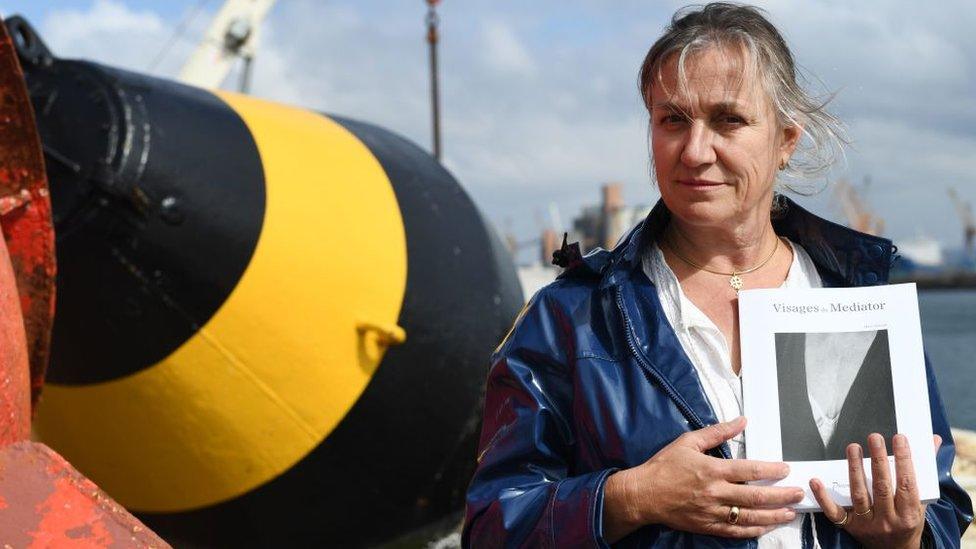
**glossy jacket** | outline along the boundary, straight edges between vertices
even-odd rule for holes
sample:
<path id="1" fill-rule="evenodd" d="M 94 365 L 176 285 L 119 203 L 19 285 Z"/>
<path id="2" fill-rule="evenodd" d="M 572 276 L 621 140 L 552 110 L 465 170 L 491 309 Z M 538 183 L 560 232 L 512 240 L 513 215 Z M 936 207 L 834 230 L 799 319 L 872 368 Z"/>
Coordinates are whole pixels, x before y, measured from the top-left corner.
<path id="1" fill-rule="evenodd" d="M 467 547 L 606 547 L 602 534 L 602 504 L 605 479 L 615 470 L 639 465 L 681 434 L 718 422 L 695 371 L 663 313 L 655 289 L 641 269 L 642 249 L 666 227 L 670 213 L 660 201 L 645 220 L 610 252 L 599 250 L 584 257 L 568 255 L 569 268 L 553 283 L 537 292 L 520 315 L 513 329 L 493 355 L 488 378 L 478 466 L 468 491 L 462 543 Z M 815 263 L 826 287 L 886 284 L 894 247 L 889 240 L 864 234 L 818 218 L 783 197 L 784 210 L 774 221 L 776 232 L 803 246 Z M 970 498 L 949 475 L 956 450 L 930 366 L 926 363 L 933 428 L 945 440 L 938 453 L 941 499 L 927 506 L 925 544 L 938 547 L 958 547 L 961 533 L 973 518 Z M 619 542 L 620 547 L 757 547 L 756 539 L 741 540 L 703 536 L 649 524 Z M 820 513 L 804 521 L 804 546 L 811 546 L 814 529 L 823 548 L 859 546 L 847 533 L 835 527 Z M 710 453 L 717 457 L 731 457 L 725 444 Z"/>

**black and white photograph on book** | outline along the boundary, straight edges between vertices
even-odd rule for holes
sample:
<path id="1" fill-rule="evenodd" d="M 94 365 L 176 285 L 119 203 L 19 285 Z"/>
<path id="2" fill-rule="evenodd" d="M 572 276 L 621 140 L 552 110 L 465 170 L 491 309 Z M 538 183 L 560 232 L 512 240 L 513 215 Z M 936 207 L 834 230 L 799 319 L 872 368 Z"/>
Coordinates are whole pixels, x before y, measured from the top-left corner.
<path id="1" fill-rule="evenodd" d="M 865 444 L 869 434 L 878 433 L 884 436 L 891 456 L 891 440 L 897 430 L 887 329 L 843 332 L 807 333 L 775 333 L 776 359 L 783 458 L 787 461 L 814 461 L 828 459 L 845 459 L 845 448 L 852 443 Z"/>

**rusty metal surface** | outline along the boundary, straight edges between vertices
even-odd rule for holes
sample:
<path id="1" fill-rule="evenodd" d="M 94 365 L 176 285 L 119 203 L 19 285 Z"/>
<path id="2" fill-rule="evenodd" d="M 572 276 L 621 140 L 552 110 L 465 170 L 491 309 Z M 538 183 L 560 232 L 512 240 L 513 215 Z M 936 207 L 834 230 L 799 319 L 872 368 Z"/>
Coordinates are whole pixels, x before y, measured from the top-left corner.
<path id="1" fill-rule="evenodd" d="M 23 319 L 13 270 L 4 240 L 0 239 L 0 446 L 27 439 L 30 433 L 31 421 L 30 395 L 28 373 L 28 361 Z"/>
<path id="2" fill-rule="evenodd" d="M 55 301 L 55 254 L 51 207 L 41 145 L 23 75 L 15 50 L 5 26 L 0 23 L 0 222 L 16 279 L 23 319 L 30 369 L 31 404 L 35 406 L 42 387 L 48 360 Z"/>
<path id="3" fill-rule="evenodd" d="M 24 338 L 24 319 L 20 311 L 20 304 L 17 293 L 17 285 L 5 242 L 0 238 L 0 419 L 0 446 L 27 439 L 30 435 L 31 419 L 30 397 L 27 362 L 27 345 Z"/>
<path id="4" fill-rule="evenodd" d="M 24 441 L 0 448 L 0 538 L 5 547 L 30 548 L 68 547 L 135 548 L 166 548 L 171 547 L 77 471 L 54 451 L 39 443 Z"/>

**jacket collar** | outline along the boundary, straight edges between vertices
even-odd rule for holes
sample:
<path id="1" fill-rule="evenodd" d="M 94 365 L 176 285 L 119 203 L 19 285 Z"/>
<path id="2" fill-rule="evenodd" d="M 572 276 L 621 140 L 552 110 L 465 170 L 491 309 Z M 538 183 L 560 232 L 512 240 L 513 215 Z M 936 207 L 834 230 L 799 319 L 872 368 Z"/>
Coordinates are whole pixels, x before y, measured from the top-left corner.
<path id="1" fill-rule="evenodd" d="M 776 233 L 804 247 L 816 266 L 825 286 L 867 286 L 887 283 L 890 269 L 896 249 L 889 239 L 862 233 L 821 218 L 807 211 L 786 196 L 778 195 L 779 214 L 774 217 L 773 223 Z M 669 222 L 671 213 L 660 199 L 645 219 L 631 230 L 611 251 L 598 249 L 582 257 L 577 267 L 602 275 L 600 288 L 607 288 L 618 285 L 640 268 L 641 260 L 649 244 L 658 238 Z"/>

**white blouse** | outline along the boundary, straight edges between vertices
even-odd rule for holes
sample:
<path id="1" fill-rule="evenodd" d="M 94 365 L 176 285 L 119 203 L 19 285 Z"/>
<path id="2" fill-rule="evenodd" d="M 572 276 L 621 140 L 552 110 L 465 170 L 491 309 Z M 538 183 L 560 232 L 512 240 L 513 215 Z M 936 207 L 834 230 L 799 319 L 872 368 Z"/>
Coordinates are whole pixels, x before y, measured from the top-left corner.
<path id="1" fill-rule="evenodd" d="M 653 243 L 642 262 L 644 272 L 655 286 L 666 317 L 674 329 L 683 349 L 693 364 L 701 381 L 707 397 L 720 422 L 730 421 L 742 414 L 742 387 L 740 377 L 732 370 L 730 350 L 723 334 L 715 325 L 684 293 L 676 276 L 666 262 L 659 247 Z M 793 251 L 793 258 L 787 277 L 781 287 L 786 288 L 822 288 L 822 282 L 812 260 L 803 248 L 787 240 Z M 802 546 L 802 515 L 798 515 L 793 521 L 776 528 L 758 539 L 760 549 L 794 548 Z M 740 434 L 728 442 L 734 460 L 745 458 L 744 436 Z M 819 548 L 818 542 L 814 538 L 814 547 Z"/>
<path id="2" fill-rule="evenodd" d="M 825 333 L 811 333 L 806 335 L 807 341 L 804 353 L 804 359 L 808 397 L 817 427 L 826 448 L 832 436 L 847 396 L 876 336 L 876 331 Z"/>

